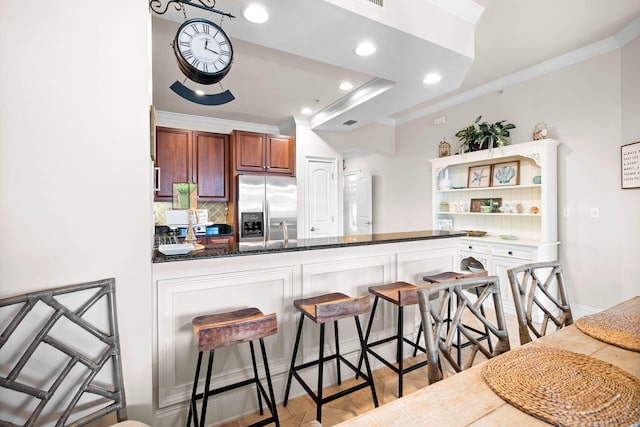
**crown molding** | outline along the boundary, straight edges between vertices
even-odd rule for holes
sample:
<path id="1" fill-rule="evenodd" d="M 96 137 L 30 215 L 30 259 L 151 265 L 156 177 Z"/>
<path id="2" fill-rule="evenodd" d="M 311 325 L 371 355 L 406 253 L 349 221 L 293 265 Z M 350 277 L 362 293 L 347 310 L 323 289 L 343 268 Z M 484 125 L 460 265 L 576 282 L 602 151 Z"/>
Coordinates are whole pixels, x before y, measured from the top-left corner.
<path id="1" fill-rule="evenodd" d="M 638 17 L 623 29 L 614 36 L 617 41 L 621 47 L 623 46 L 640 35 L 640 17 Z"/>
<path id="2" fill-rule="evenodd" d="M 421 109 L 405 115 L 396 119 L 396 124 L 403 124 L 434 113 L 465 103 L 474 99 L 541 76 L 559 70 L 619 48 L 640 35 L 640 18 L 638 18 L 615 35 L 544 62 L 514 73 L 505 76 L 488 83 L 447 98 Z"/>
<path id="3" fill-rule="evenodd" d="M 171 125 L 178 127 L 186 125 L 193 125 L 203 130 L 209 130 L 219 132 L 230 132 L 233 130 L 242 130 L 262 133 L 277 134 L 282 133 L 278 126 L 263 125 L 254 123 L 221 119 L 208 117 L 169 112 L 156 110 L 156 121 L 160 126 Z"/>

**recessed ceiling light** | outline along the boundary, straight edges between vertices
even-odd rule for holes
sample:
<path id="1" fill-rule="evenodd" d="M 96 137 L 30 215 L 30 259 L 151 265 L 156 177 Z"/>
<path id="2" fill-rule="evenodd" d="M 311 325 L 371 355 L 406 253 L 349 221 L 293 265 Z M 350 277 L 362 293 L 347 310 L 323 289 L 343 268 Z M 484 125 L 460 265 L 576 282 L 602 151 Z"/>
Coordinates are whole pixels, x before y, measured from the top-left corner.
<path id="1" fill-rule="evenodd" d="M 205 95 L 205 92 L 202 90 L 199 89 L 195 91 L 196 94 L 201 96 Z"/>
<path id="2" fill-rule="evenodd" d="M 243 16 L 249 21 L 255 23 L 262 23 L 266 22 L 269 18 L 268 13 L 265 8 L 260 5 L 253 4 L 249 6 L 243 10 Z"/>
<path id="3" fill-rule="evenodd" d="M 376 50 L 376 48 L 374 44 L 370 42 L 361 42 L 355 49 L 355 53 L 360 56 L 368 56 L 373 54 Z"/>
<path id="4" fill-rule="evenodd" d="M 441 78 L 440 74 L 436 73 L 428 73 L 423 80 L 424 83 L 427 84 L 434 84 L 440 81 L 442 79 Z"/>
<path id="5" fill-rule="evenodd" d="M 308 115 L 312 113 L 312 110 L 310 108 L 306 107 L 301 110 L 301 114 Z"/>
<path id="6" fill-rule="evenodd" d="M 354 87 L 353 86 L 350 82 L 344 81 L 346 82 L 342 82 L 339 86 L 339 90 L 340 89 L 345 91 L 350 90 Z"/>

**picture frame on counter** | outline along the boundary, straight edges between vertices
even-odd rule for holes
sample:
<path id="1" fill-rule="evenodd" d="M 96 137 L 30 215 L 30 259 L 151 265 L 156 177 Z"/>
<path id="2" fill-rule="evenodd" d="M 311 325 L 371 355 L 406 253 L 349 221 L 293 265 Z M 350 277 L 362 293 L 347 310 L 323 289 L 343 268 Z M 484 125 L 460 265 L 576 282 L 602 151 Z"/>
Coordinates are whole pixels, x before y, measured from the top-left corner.
<path id="1" fill-rule="evenodd" d="M 439 218 L 438 221 L 438 229 L 444 231 L 452 231 L 453 229 L 453 219 L 449 218 Z"/>
<path id="2" fill-rule="evenodd" d="M 492 164 L 491 181 L 491 186 L 494 187 L 519 185 L 520 160 L 501 163 Z"/>
<path id="3" fill-rule="evenodd" d="M 476 198 L 470 200 L 470 212 L 475 213 L 500 213 L 499 209 L 502 205 L 502 198 Z"/>
<path id="4" fill-rule="evenodd" d="M 491 183 L 491 173 L 492 169 L 490 164 L 483 165 L 473 166 L 469 167 L 468 173 L 468 177 L 467 188 L 480 188 L 489 187 Z"/>

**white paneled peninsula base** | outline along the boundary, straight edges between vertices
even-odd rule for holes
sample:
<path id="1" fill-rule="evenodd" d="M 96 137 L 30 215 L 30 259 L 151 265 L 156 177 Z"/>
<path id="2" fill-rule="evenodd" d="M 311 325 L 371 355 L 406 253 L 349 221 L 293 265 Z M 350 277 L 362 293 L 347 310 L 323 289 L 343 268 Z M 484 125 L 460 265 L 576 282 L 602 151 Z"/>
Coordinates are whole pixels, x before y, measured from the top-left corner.
<path id="1" fill-rule="evenodd" d="M 366 236 L 367 243 L 358 240 L 360 236 L 344 237 L 344 244 L 285 251 L 267 251 L 250 255 L 243 254 L 186 259 L 179 262 L 162 262 L 167 260 L 154 257 L 153 271 L 154 289 L 154 351 L 153 360 L 154 382 L 155 426 L 167 427 L 185 424 L 197 356 L 197 347 L 191 323 L 195 316 L 257 306 L 264 314 L 277 313 L 278 333 L 265 339 L 277 402 L 282 402 L 299 313 L 293 307 L 293 300 L 333 292 L 340 292 L 353 296 L 367 294 L 370 286 L 396 281 L 404 281 L 422 285 L 422 275 L 457 270 L 461 233 L 424 232 Z M 250 376 L 251 364 L 248 345 L 220 349 L 215 351 L 213 386 L 218 387 Z M 257 410 L 256 394 L 247 388 L 211 397 L 206 419 L 212 424 Z M 392 334 L 396 329 L 396 315 L 390 304 L 382 304 L 378 309 L 372 332 L 372 337 Z M 353 322 L 344 322 L 340 328 L 340 351 L 355 363 L 359 354 L 356 331 Z M 317 355 L 318 337 L 314 322 L 305 322 L 301 357 L 308 360 Z M 405 331 L 418 330 L 419 314 L 416 306 L 405 308 Z M 335 383 L 335 363 L 327 363 L 325 367 L 326 384 Z M 304 394 L 303 388 L 293 381 L 292 396 Z M 332 333 L 327 335 L 328 344 L 334 349 Z M 393 358 L 393 344 L 384 349 Z M 310 368 L 308 375 L 313 384 L 314 370 Z M 203 389 L 204 379 L 201 375 L 199 389 Z M 381 366 L 372 360 L 373 368 Z M 413 240 L 409 236 L 423 236 Z M 360 320 L 365 325 L 368 317 Z"/>

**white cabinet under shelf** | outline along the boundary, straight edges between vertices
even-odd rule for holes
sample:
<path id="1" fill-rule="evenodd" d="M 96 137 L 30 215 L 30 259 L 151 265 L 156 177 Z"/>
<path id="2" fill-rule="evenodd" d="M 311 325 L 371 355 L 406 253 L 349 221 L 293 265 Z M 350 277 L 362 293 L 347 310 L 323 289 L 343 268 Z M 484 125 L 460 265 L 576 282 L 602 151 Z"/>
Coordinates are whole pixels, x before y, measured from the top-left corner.
<path id="1" fill-rule="evenodd" d="M 553 260 L 557 259 L 557 154 L 558 140 L 547 139 L 495 148 L 490 152 L 485 150 L 432 159 L 432 212 L 433 228 L 439 228 L 439 219 L 451 219 L 455 230 L 479 230 L 488 232 L 486 236 L 462 238 L 459 250 L 459 260 L 472 257 L 481 262 L 491 275 L 499 275 L 505 312 L 516 314 L 506 271 L 512 267 L 533 262 Z M 517 185 L 476 188 L 467 188 L 469 168 L 484 165 L 489 166 L 513 161 L 519 161 L 519 180 Z M 470 212 L 471 199 L 492 199 L 501 198 L 502 205 L 521 206 L 521 213 Z M 439 185 L 446 172 L 453 188 L 440 189 Z M 517 240 L 501 240 L 502 235 L 516 236 Z M 540 184 L 532 182 L 536 176 L 540 177 Z M 537 213 L 530 212 L 532 207 L 537 208 Z"/>

